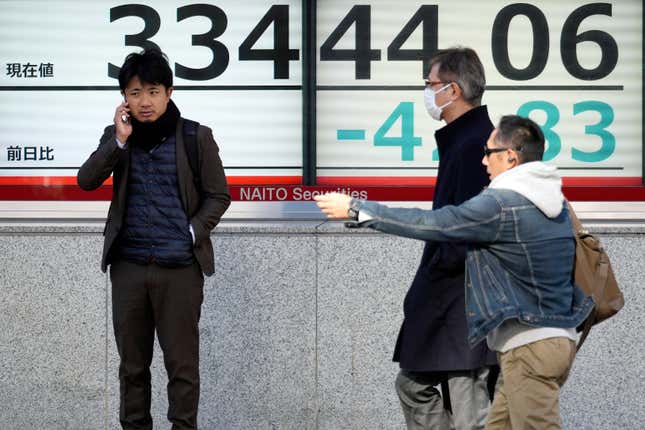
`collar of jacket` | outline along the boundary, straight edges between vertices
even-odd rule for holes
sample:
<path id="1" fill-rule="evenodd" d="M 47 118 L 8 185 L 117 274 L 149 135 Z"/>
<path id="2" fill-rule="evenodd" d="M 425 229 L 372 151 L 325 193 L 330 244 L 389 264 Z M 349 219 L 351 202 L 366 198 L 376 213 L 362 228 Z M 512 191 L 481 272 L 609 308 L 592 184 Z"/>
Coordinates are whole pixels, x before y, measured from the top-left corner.
<path id="1" fill-rule="evenodd" d="M 486 130 L 490 128 L 490 120 L 486 105 L 481 105 L 468 111 L 450 123 L 435 131 L 435 137 L 440 156 L 442 152 L 446 150 L 447 146 L 456 141 L 468 140 L 472 137 L 481 139 L 482 130 Z"/>

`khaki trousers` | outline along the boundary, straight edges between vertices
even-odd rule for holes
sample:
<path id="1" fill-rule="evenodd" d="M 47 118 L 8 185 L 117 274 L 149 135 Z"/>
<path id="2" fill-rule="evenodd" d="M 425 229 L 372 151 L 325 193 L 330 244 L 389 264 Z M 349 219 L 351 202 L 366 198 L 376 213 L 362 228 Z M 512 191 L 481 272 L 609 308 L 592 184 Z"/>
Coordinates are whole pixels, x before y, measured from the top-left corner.
<path id="1" fill-rule="evenodd" d="M 490 413 L 486 425 L 486 430 L 552 430 L 561 428 L 559 401 L 560 389 L 566 381 L 574 359 L 576 350 L 575 343 L 566 337 L 555 337 L 541 340 L 519 347 L 498 355 L 501 372 Z"/>

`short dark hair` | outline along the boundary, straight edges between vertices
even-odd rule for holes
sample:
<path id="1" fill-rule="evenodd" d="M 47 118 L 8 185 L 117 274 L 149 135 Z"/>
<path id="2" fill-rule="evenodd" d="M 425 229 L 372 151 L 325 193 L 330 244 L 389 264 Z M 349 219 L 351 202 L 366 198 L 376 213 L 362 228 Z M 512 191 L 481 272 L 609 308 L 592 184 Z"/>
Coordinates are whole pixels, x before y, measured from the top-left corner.
<path id="1" fill-rule="evenodd" d="M 123 92 L 133 77 L 137 77 L 144 83 L 157 85 L 161 84 L 168 88 L 172 87 L 173 83 L 173 73 L 169 65 L 167 57 L 163 52 L 156 48 L 145 49 L 139 53 L 132 53 L 127 56 L 120 70 L 118 77 L 121 92 Z"/>
<path id="2" fill-rule="evenodd" d="M 534 161 L 538 161 L 542 160 L 545 146 L 545 141 L 543 133 L 538 125 L 530 119 L 515 115 L 507 115 L 502 117 L 497 128 L 498 130 L 495 140 L 499 145 L 515 150 L 518 154 L 519 159 L 518 164 Z"/>
<path id="3" fill-rule="evenodd" d="M 450 81 L 458 84 L 462 91 L 464 99 L 474 106 L 479 106 L 485 89 L 485 75 L 484 68 L 477 54 L 473 49 L 464 47 L 455 47 L 437 51 L 430 61 L 430 70 L 436 64 L 438 64 L 438 75 L 441 80 L 446 82 Z"/>

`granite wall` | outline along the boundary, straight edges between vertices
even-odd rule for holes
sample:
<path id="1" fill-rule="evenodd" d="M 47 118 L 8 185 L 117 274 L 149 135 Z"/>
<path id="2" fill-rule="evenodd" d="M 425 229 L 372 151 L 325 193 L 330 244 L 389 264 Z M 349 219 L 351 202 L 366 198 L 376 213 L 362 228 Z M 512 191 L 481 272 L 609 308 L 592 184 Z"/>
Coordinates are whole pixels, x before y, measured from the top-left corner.
<path id="1" fill-rule="evenodd" d="M 201 358 L 202 388 L 199 420 L 202 429 L 244 430 L 305 429 L 404 429 L 404 425 L 392 383 L 397 367 L 390 359 L 401 319 L 402 302 L 420 257 L 423 243 L 364 231 L 345 230 L 340 223 L 315 222 L 291 223 L 222 223 L 212 237 L 216 255 L 216 273 L 206 280 L 201 326 Z M 102 225 L 98 223 L 0 224 L 0 429 L 118 429 L 118 400 L 117 357 L 113 337 L 109 280 L 99 269 Z M 618 316 L 594 329 L 579 355 L 562 394 L 563 429 L 642 429 L 645 425 L 645 346 L 642 335 L 645 324 L 645 291 L 641 289 L 645 262 L 645 226 L 596 228 L 609 251 L 628 304 Z M 165 372 L 158 347 L 153 365 L 153 417 L 159 428 L 167 428 Z"/>

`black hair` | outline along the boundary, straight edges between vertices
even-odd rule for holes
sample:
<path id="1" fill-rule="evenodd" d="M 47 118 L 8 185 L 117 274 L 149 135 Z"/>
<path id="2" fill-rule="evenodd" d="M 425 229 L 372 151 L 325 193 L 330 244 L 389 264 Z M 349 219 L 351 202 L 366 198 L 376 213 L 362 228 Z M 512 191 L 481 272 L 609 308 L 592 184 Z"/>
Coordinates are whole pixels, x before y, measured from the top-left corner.
<path id="1" fill-rule="evenodd" d="M 157 48 L 145 49 L 139 53 L 132 53 L 127 56 L 120 70 L 118 77 L 121 92 L 123 92 L 133 77 L 137 77 L 144 83 L 157 85 L 161 84 L 168 88 L 172 87 L 173 83 L 173 74 L 165 54 Z"/>
<path id="2" fill-rule="evenodd" d="M 517 152 L 519 157 L 518 164 L 534 161 L 538 161 L 542 160 L 545 146 L 545 141 L 543 133 L 538 125 L 530 119 L 515 115 L 506 115 L 501 118 L 498 127 L 498 131 L 495 139 L 501 146 L 511 148 Z"/>

